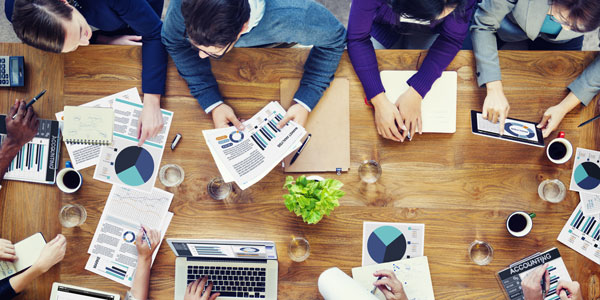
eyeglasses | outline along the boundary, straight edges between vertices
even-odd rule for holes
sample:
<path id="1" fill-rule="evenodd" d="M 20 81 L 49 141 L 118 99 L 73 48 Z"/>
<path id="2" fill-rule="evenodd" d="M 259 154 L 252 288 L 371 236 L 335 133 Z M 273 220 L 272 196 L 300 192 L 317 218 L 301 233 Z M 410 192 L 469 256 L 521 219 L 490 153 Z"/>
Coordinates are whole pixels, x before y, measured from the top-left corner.
<path id="1" fill-rule="evenodd" d="M 235 40 L 234 42 L 230 42 L 223 50 L 219 51 L 220 53 L 221 54 L 215 53 L 211 53 L 204 51 L 206 50 L 201 49 L 194 45 L 194 44 L 189 37 L 188 38 L 186 33 L 186 38 L 194 50 L 201 52 L 207 56 L 213 59 L 219 60 L 224 57 L 224 56 L 230 49 L 235 43 Z"/>

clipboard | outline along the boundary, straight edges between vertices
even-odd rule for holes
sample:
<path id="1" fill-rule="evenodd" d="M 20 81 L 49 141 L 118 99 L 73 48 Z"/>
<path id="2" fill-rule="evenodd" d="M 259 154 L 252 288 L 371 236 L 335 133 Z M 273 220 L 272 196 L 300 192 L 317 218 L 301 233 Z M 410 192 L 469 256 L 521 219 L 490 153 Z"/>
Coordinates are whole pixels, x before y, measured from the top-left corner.
<path id="1" fill-rule="evenodd" d="M 284 172 L 335 172 L 348 171 L 350 164 L 350 137 L 349 82 L 348 78 L 335 78 L 330 85 L 317 105 L 309 115 L 305 128 L 313 136 L 292 166 L 288 165 L 296 151 L 284 159 Z M 280 83 L 280 103 L 287 110 L 292 104 L 294 95 L 300 85 L 300 79 L 294 78 L 281 78 Z"/>

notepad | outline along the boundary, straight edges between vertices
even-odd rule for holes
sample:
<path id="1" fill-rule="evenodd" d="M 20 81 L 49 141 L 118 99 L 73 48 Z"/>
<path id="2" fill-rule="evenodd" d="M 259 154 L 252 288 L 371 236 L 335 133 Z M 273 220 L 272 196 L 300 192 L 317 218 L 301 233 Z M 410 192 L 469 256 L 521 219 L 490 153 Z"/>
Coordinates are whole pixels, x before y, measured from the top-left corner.
<path id="1" fill-rule="evenodd" d="M 35 263 L 41 254 L 46 242 L 42 234 L 39 232 L 15 244 L 15 251 L 18 258 L 15 262 L 4 261 L 0 261 L 0 280 L 13 275 L 29 267 Z"/>
<path id="2" fill-rule="evenodd" d="M 65 106 L 64 115 L 64 129 L 63 134 L 65 142 L 71 144 L 83 144 L 106 145 L 110 145 L 112 141 L 114 118 L 114 112 L 112 108 L 87 107 L 71 106 Z"/>

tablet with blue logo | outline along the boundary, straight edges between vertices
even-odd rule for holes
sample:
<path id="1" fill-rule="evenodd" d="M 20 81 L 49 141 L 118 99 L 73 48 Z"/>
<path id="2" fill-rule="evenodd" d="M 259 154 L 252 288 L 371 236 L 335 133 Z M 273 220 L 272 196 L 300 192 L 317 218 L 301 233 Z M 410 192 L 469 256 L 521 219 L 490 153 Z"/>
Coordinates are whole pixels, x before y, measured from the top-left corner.
<path id="1" fill-rule="evenodd" d="M 484 119 L 481 112 L 471 110 L 471 116 L 472 132 L 475 134 L 500 139 L 507 140 L 513 142 L 540 147 L 544 147 L 544 142 L 541 129 L 537 128 L 535 123 L 522 120 L 507 118 L 504 125 L 504 131 L 502 135 L 500 135 L 500 122 L 494 123 L 488 120 Z"/>

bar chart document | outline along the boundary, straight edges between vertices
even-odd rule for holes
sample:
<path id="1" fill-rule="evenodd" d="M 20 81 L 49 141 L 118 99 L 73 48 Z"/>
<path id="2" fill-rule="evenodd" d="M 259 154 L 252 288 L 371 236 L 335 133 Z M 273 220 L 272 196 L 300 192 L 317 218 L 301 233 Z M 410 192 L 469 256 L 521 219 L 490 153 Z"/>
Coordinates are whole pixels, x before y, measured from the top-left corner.
<path id="1" fill-rule="evenodd" d="M 574 211 L 560 233 L 557 240 L 581 254 L 598 264 L 600 264 L 600 215 L 593 215 L 585 216 L 583 210 L 583 205 L 581 202 Z"/>

